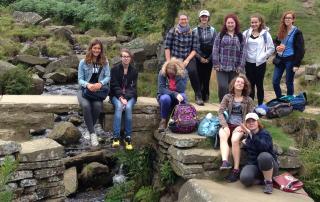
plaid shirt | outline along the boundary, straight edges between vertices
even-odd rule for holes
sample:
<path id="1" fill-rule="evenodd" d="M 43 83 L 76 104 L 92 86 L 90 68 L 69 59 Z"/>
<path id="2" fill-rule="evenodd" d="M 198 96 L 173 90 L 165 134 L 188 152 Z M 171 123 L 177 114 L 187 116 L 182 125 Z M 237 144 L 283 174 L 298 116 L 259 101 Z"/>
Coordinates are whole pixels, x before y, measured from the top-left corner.
<path id="1" fill-rule="evenodd" d="M 206 45 L 210 45 L 212 49 L 214 41 L 217 34 L 214 28 L 210 26 L 203 28 L 199 26 L 195 28 L 193 30 L 193 34 L 197 36 L 199 45 L 199 50 L 198 48 L 196 56 L 199 60 L 201 56 L 202 57 L 206 58 L 211 61 L 212 59 L 212 55 L 210 51 L 209 55 L 210 54 L 209 58 L 206 57 L 207 53 L 204 53 L 201 49 L 201 42 Z M 201 37 L 199 31 L 199 30 L 197 29 L 201 29 Z"/>
<path id="2" fill-rule="evenodd" d="M 175 28 L 171 28 L 173 29 L 170 29 L 166 36 L 165 45 L 165 49 L 170 49 L 171 58 L 172 57 L 174 57 L 185 60 L 191 52 L 191 51 L 195 50 L 196 51 L 198 49 L 199 45 L 198 41 L 197 36 L 193 36 L 191 31 L 187 33 L 181 33 Z"/>
<path id="3" fill-rule="evenodd" d="M 241 45 L 237 35 L 234 35 L 232 38 L 229 34 L 225 34 L 221 40 L 220 39 L 220 32 L 215 39 L 215 40 L 212 53 L 212 58 L 213 66 L 220 66 L 220 69 L 227 72 L 234 71 L 238 70 L 243 72 L 244 70 L 246 56 L 245 52 L 246 52 L 244 44 L 245 44 L 245 40 L 243 40 Z"/>

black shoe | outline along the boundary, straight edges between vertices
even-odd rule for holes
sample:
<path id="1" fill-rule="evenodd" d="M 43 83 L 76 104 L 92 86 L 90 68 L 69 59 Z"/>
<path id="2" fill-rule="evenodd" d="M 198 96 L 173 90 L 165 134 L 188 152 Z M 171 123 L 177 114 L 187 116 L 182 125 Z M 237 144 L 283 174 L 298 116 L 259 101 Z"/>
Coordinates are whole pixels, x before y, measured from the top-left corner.
<path id="1" fill-rule="evenodd" d="M 231 183 L 233 182 L 237 182 L 235 181 L 239 180 L 240 174 L 240 170 L 237 170 L 233 169 L 230 174 L 226 177 L 227 182 Z"/>
<path id="2" fill-rule="evenodd" d="M 204 106 L 204 103 L 202 99 L 198 97 L 197 96 L 195 103 L 200 106 Z"/>
<path id="3" fill-rule="evenodd" d="M 204 95 L 203 98 L 204 103 L 208 103 L 209 99 L 209 95 Z"/>

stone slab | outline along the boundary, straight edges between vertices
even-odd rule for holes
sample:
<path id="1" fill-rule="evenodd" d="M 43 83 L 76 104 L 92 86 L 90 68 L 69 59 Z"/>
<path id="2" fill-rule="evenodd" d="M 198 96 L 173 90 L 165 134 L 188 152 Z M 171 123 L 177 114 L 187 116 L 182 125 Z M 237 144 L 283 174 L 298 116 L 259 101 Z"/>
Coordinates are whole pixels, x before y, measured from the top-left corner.
<path id="1" fill-rule="evenodd" d="M 176 134 L 169 131 L 161 133 L 160 134 L 157 130 L 154 134 L 155 138 L 159 141 L 162 141 L 168 144 L 175 146 L 179 148 L 185 148 L 194 147 L 199 143 L 206 140 L 206 137 L 203 137 L 196 134 L 198 133 L 182 134 Z"/>
<path id="2" fill-rule="evenodd" d="M 175 160 L 171 159 L 170 162 L 171 165 L 175 173 L 179 176 L 184 177 L 182 178 L 187 179 L 186 175 L 187 176 L 193 174 L 197 174 L 205 172 L 202 166 L 203 165 L 195 164 L 191 164 L 187 165 Z"/>
<path id="3" fill-rule="evenodd" d="M 263 194 L 261 186 L 244 187 L 239 181 L 234 183 L 220 183 L 209 180 L 190 179 L 182 186 L 179 192 L 178 202 L 236 202 L 234 201 L 241 202 L 261 201 L 266 202 L 312 202 L 314 201 L 310 198 L 301 194 L 289 193 L 285 192 L 275 189 L 271 195 Z"/>
<path id="4" fill-rule="evenodd" d="M 23 179 L 25 180 L 21 180 L 20 183 L 20 187 L 29 187 L 37 185 L 37 180 L 35 179 Z"/>
<path id="5" fill-rule="evenodd" d="M 15 153 L 21 151 L 21 145 L 19 143 L 11 141 L 4 141 L 0 139 L 0 156 L 10 155 Z"/>
<path id="6" fill-rule="evenodd" d="M 21 162 L 34 162 L 43 161 L 54 160 L 63 158 L 64 154 L 64 147 L 59 144 L 55 141 L 51 139 L 47 138 L 41 138 L 43 139 L 38 139 L 22 143 L 22 145 L 21 143 L 22 149 L 20 153 L 19 160 Z"/>
<path id="7" fill-rule="evenodd" d="M 182 163 L 187 164 L 203 163 L 207 162 L 211 162 L 216 161 L 221 158 L 220 151 L 215 150 L 211 149 L 200 149 L 196 148 L 186 149 L 180 149 L 173 146 L 170 146 L 168 150 L 168 152 L 172 157 L 174 159 Z"/>
<path id="8" fill-rule="evenodd" d="M 64 172 L 64 180 L 63 180 L 65 188 L 65 195 L 68 196 L 76 192 L 78 188 L 78 184 L 77 173 L 76 167 L 72 167 L 68 169 Z"/>
<path id="9" fill-rule="evenodd" d="M 286 156 L 278 156 L 278 159 L 280 163 L 279 166 L 280 168 L 287 169 L 300 168 L 301 166 L 301 162 L 299 158 L 300 157 Z"/>
<path id="10" fill-rule="evenodd" d="M 37 170 L 34 171 L 34 177 L 37 179 L 41 179 L 50 177 L 63 174 L 65 169 L 63 165 L 62 167 L 49 168 Z"/>
<path id="11" fill-rule="evenodd" d="M 20 163 L 18 166 L 18 170 L 28 170 L 26 169 L 33 170 L 42 168 L 46 168 L 59 167 L 64 165 L 62 160 L 58 159 L 60 160 L 46 161 L 37 162 L 29 163 Z"/>
<path id="12" fill-rule="evenodd" d="M 65 190 L 64 186 L 60 186 L 56 187 L 53 187 L 41 189 L 37 190 L 36 192 L 39 198 L 40 199 L 44 199 L 49 197 L 62 195 L 64 194 L 64 190 Z"/>
<path id="13" fill-rule="evenodd" d="M 31 171 L 15 171 L 14 173 L 13 171 L 12 177 L 11 175 L 10 181 L 16 181 L 24 179 L 31 178 L 33 177 L 33 172 Z"/>
<path id="14" fill-rule="evenodd" d="M 3 140 L 7 141 L 12 140 L 13 140 L 13 139 L 16 135 L 16 134 L 15 130 L 9 129 L 0 129 L 0 139 Z"/>

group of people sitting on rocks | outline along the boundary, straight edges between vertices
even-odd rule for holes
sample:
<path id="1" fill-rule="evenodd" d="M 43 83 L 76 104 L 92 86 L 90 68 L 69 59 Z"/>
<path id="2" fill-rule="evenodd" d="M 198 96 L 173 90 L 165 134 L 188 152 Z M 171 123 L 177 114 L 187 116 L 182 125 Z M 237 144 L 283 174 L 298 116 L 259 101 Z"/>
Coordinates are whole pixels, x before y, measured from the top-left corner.
<path id="1" fill-rule="evenodd" d="M 254 106 L 255 88 L 257 92 L 258 105 L 262 104 L 264 99 L 264 90 L 263 83 L 267 60 L 276 50 L 276 56 L 274 60 L 273 86 L 277 98 L 282 96 L 280 81 L 285 70 L 286 72 L 287 95 L 292 95 L 294 91 L 293 79 L 304 55 L 304 41 L 301 31 L 293 25 L 296 17 L 293 11 L 286 11 L 281 18 L 279 29 L 274 43 L 261 15 L 255 14 L 250 17 L 250 28 L 241 33 L 238 17 L 233 13 L 225 16 L 221 31 L 219 33 L 209 23 L 211 14 L 206 9 L 199 12 L 199 24 L 195 29 L 190 29 L 188 16 L 183 14 L 179 16 L 178 24 L 168 31 L 165 40 L 165 57 L 166 61 L 158 73 L 158 85 L 157 100 L 160 106 L 160 116 L 159 131 L 164 131 L 167 127 L 168 119 L 175 105 L 187 102 L 186 87 L 189 78 L 195 95 L 195 104 L 202 105 L 209 100 L 209 86 L 212 69 L 216 70 L 218 89 L 218 94 L 220 102 L 219 117 L 221 127 L 219 132 L 222 161 L 221 170 L 232 168 L 231 164 L 228 159 L 231 145 L 231 152 L 233 157 L 233 169 L 227 179 L 230 183 L 236 181 L 240 178 L 241 182 L 247 186 L 262 182 L 258 180 L 261 176 L 265 183 L 264 193 L 272 193 L 272 177 L 278 170 L 278 164 L 273 149 L 272 139 L 269 133 L 263 129 L 257 114 L 252 113 Z M 137 99 L 137 88 L 138 72 L 131 63 L 133 59 L 130 51 L 126 49 L 120 50 L 121 63 L 115 66 L 110 70 L 101 41 L 96 39 L 91 42 L 85 58 L 79 62 L 78 79 L 81 88 L 95 92 L 103 88 L 109 89 L 109 98 L 114 107 L 113 138 L 112 147 L 118 147 L 120 143 L 121 118 L 124 111 L 125 117 L 125 148 L 129 150 L 133 149 L 131 142 L 132 124 L 132 111 Z M 88 131 L 84 138 L 91 140 L 91 144 L 96 147 L 99 143 L 94 128 L 103 106 L 103 101 L 90 100 L 85 98 L 80 89 L 77 96 L 83 110 L 84 118 Z M 241 141 L 247 147 L 248 155 L 248 164 L 240 171 L 240 145 Z M 224 114 L 225 110 L 228 114 L 228 119 Z"/>

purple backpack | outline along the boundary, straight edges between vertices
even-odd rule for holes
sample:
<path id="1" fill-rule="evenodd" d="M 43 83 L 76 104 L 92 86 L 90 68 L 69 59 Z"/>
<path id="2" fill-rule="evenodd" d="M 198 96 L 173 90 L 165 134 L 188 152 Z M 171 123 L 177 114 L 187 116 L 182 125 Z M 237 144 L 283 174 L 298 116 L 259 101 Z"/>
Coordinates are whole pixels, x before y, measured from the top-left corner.
<path id="1" fill-rule="evenodd" d="M 169 121 L 169 126 L 168 126 L 171 131 L 175 133 L 190 133 L 194 132 L 197 128 L 198 121 L 197 118 L 197 112 L 195 108 L 190 104 L 180 104 L 176 105 L 172 113 L 174 114 L 170 117 L 171 121 Z"/>

